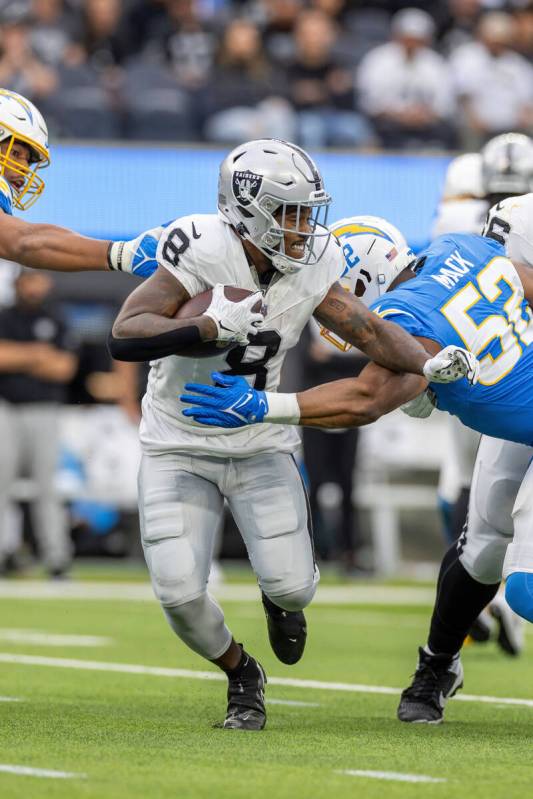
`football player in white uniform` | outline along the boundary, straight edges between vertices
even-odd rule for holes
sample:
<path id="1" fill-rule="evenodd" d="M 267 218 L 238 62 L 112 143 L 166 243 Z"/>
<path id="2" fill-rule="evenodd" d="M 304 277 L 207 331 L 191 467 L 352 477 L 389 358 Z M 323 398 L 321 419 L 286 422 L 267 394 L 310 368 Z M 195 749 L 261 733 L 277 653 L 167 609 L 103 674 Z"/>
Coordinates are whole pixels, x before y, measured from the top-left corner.
<path id="1" fill-rule="evenodd" d="M 265 677 L 261 666 L 233 639 L 220 608 L 207 591 L 213 541 L 226 499 L 240 530 L 261 589 L 272 648 L 281 661 L 295 664 L 303 653 L 307 628 L 302 610 L 311 601 L 318 581 L 305 493 L 293 456 L 299 440 L 293 427 L 279 425 L 237 430 L 211 430 L 182 415 L 178 398 L 188 380 L 208 380 L 213 368 L 231 375 L 246 375 L 258 387 L 276 391 L 285 352 L 295 345 L 305 324 L 313 315 L 330 330 L 390 367 L 428 374 L 427 353 L 414 340 L 376 317 L 353 295 L 347 294 L 338 282 L 345 268 L 341 248 L 324 224 L 330 199 L 314 161 L 298 146 L 275 140 L 258 140 L 238 146 L 222 162 L 219 179 L 218 215 L 191 215 L 169 224 L 160 239 L 156 256 L 161 268 L 130 295 L 117 317 L 110 340 L 111 354 L 122 360 L 153 360 L 141 423 L 142 461 L 139 481 L 142 540 L 153 587 L 172 629 L 189 647 L 227 672 L 229 684 L 225 728 L 262 729 L 266 720 L 263 696 Z M 266 312 L 257 331 L 250 325 L 258 321 L 250 311 L 243 315 L 238 304 L 225 300 L 220 284 L 236 285 L 263 294 Z M 240 345 L 218 356 L 196 359 L 172 355 L 187 345 L 215 339 L 239 341 Z M 213 288 L 213 301 L 203 316 L 175 321 L 176 311 L 191 297 Z M 464 356 L 445 353 L 430 361 L 431 372 L 441 372 L 443 380 L 454 379 L 474 364 L 455 365 Z M 247 308 L 257 300 L 253 294 Z"/>

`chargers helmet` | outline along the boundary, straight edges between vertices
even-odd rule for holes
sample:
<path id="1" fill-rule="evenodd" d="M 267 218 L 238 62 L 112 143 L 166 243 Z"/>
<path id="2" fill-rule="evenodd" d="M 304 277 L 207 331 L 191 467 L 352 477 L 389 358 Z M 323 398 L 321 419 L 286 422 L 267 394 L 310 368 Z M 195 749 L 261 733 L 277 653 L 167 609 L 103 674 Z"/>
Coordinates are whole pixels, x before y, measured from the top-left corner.
<path id="1" fill-rule="evenodd" d="M 330 226 L 331 233 L 341 242 L 345 261 L 345 270 L 340 281 L 346 290 L 354 293 L 368 306 L 385 293 L 396 277 L 415 260 L 416 256 L 408 246 L 405 238 L 398 228 L 382 218 L 368 215 L 362 215 L 339 220 Z M 326 329 L 322 327 L 320 334 L 344 352 L 351 347 Z"/>
<path id="2" fill-rule="evenodd" d="M 48 166 L 50 162 L 47 125 L 35 105 L 21 95 L 5 89 L 0 89 L 0 143 L 9 142 L 5 151 L 0 153 L 0 175 L 4 175 L 6 169 L 21 176 L 24 180 L 19 188 L 13 187 L 13 204 L 20 210 L 28 209 L 38 198 L 44 189 L 44 182 L 36 171 Z M 30 148 L 30 164 L 26 166 L 20 164 L 10 156 L 15 141 L 20 141 Z"/>
<path id="3" fill-rule="evenodd" d="M 291 143 L 275 139 L 261 139 L 244 143 L 233 150 L 222 162 L 219 173 L 218 202 L 219 215 L 232 225 L 240 236 L 249 241 L 271 260 L 273 267 L 284 274 L 296 273 L 303 267 L 317 263 L 323 255 L 329 240 L 330 232 L 327 227 L 327 211 L 332 197 L 325 191 L 322 178 L 315 163 L 303 149 Z M 286 252 L 284 234 L 301 233 L 303 245 L 301 257 L 293 257 Z M 296 208 L 296 227 L 288 226 L 287 215 Z M 306 221 L 302 214 L 304 207 L 312 210 Z"/>
<path id="4" fill-rule="evenodd" d="M 483 148 L 481 152 L 482 160 L 482 178 L 485 195 L 492 195 L 492 199 L 496 201 L 494 194 L 502 198 L 529 193 L 533 190 L 533 141 L 529 136 L 518 133 L 506 133 L 497 136 L 490 140 Z"/>

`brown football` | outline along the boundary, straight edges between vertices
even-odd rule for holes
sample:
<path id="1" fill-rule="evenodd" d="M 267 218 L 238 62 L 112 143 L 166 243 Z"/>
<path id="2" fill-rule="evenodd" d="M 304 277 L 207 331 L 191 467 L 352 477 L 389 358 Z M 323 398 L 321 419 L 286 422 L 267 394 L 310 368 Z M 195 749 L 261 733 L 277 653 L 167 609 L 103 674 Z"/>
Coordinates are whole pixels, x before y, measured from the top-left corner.
<path id="1" fill-rule="evenodd" d="M 235 343 L 227 344 L 215 341 L 198 343 L 180 350 L 175 354 L 182 357 L 201 358 L 214 357 L 229 351 L 239 345 Z M 175 315 L 175 319 L 185 319 L 202 315 L 209 306 L 212 299 L 212 290 L 208 290 L 193 297 L 181 306 Z M 224 291 L 225 297 L 232 302 L 237 302 L 254 293 L 250 290 L 231 286 L 225 286 Z M 252 309 L 260 312 L 263 302 L 259 299 Z"/>

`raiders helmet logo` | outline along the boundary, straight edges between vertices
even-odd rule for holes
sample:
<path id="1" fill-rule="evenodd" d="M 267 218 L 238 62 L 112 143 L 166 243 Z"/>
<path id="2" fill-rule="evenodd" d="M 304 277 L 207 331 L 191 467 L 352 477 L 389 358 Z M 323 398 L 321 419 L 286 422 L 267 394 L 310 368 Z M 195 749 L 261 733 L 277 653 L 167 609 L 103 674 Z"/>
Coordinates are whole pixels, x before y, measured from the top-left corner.
<path id="1" fill-rule="evenodd" d="M 245 206 L 249 205 L 259 192 L 262 182 L 262 176 L 248 171 L 236 171 L 233 175 L 232 186 L 233 194 L 240 205 Z"/>

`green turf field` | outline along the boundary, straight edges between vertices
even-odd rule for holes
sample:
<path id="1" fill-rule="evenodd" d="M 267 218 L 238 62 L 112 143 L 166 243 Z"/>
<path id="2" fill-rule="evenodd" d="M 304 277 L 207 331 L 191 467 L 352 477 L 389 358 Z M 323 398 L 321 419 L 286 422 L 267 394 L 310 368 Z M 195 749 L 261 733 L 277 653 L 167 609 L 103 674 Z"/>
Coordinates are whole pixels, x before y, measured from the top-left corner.
<path id="1" fill-rule="evenodd" d="M 107 670 L 106 663 L 216 672 L 186 649 L 172 636 L 155 601 L 14 598 L 0 598 L 0 695 L 21 701 L 0 701 L 0 798 L 5 799 L 77 799 L 242 798 L 261 799 L 372 797 L 461 797 L 491 799 L 530 796 L 533 782 L 533 707 L 492 702 L 451 700 L 443 726 L 405 725 L 395 719 L 398 695 L 339 689 L 331 683 L 403 688 L 414 668 L 417 645 L 424 640 L 429 610 L 428 606 L 318 605 L 308 611 L 310 637 L 304 661 L 293 667 L 282 666 L 270 652 L 260 602 L 224 602 L 228 620 L 235 634 L 263 664 L 272 681 L 268 687 L 269 719 L 264 733 L 213 730 L 212 724 L 222 719 L 225 711 L 224 682 L 157 673 L 125 673 Z M 533 700 L 533 684 L 529 650 L 521 659 L 508 659 L 491 644 L 465 650 L 466 694 Z M 430 777 L 443 782 L 413 783 L 351 775 L 347 771 L 397 772 L 403 775 Z M 63 778 L 5 773 L 5 766 L 52 770 L 85 776 Z M 329 683 L 323 687 L 279 685 L 276 677 Z M 9 657 L 24 655 L 30 662 L 8 662 Z M 45 658 L 48 665 L 36 665 L 34 658 Z M 72 668 L 97 663 L 99 668 Z M 57 636 L 43 640 L 42 632 Z"/>

